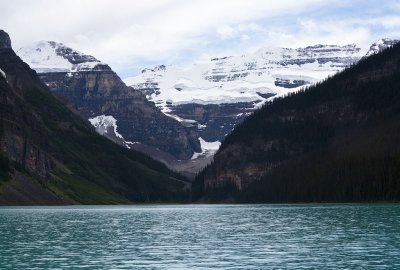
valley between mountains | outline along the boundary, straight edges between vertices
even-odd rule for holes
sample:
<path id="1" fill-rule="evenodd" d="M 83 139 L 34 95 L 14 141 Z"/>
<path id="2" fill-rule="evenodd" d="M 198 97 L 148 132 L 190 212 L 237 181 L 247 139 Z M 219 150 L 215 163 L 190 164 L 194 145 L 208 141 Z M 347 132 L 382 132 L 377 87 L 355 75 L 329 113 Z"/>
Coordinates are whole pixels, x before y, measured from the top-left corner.
<path id="1" fill-rule="evenodd" d="M 0 204 L 103 204 L 145 202 L 185 202 L 190 201 L 223 202 L 384 201 L 400 200 L 399 152 L 396 146 L 398 109 L 399 46 L 397 40 L 381 39 L 365 49 L 355 45 L 312 45 L 302 48 L 262 48 L 253 53 L 212 59 L 184 67 L 163 65 L 145 69 L 139 74 L 122 80 L 107 64 L 56 41 L 41 41 L 14 51 L 8 33 L 0 31 L 1 139 Z"/>
<path id="2" fill-rule="evenodd" d="M 320 81 L 357 62 L 363 57 L 373 54 L 394 44 L 396 40 L 382 39 L 373 44 L 368 48 L 362 48 L 354 44 L 344 46 L 330 45 L 315 45 L 304 48 L 291 49 L 285 48 L 262 48 L 254 53 L 213 59 L 204 63 L 195 63 L 187 67 L 161 65 L 154 68 L 145 68 L 138 76 L 126 78 L 122 81 L 110 67 L 95 58 L 53 41 L 40 41 L 18 50 L 17 54 L 37 72 L 40 79 L 58 96 L 66 101 L 69 107 L 77 111 L 94 125 L 99 133 L 119 144 L 145 153 L 162 162 L 172 169 L 183 173 L 191 178 L 211 161 L 222 140 L 240 123 L 255 110 L 266 102 Z"/>

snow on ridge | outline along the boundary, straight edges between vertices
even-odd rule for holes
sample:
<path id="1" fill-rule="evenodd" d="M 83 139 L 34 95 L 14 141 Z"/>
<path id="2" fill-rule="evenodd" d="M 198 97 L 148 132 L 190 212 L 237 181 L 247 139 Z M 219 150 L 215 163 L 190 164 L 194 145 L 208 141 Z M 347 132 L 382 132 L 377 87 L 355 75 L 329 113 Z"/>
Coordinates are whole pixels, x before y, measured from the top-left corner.
<path id="1" fill-rule="evenodd" d="M 370 56 L 374 54 L 378 53 L 383 50 L 387 48 L 391 47 L 397 43 L 400 42 L 400 40 L 391 39 L 387 38 L 383 38 L 381 39 L 380 39 L 371 45 L 368 52 L 367 52 L 365 56 Z"/>
<path id="2" fill-rule="evenodd" d="M 129 149 L 131 149 L 130 145 L 136 144 L 140 142 L 136 142 L 126 141 L 124 138 L 117 130 L 118 126 L 117 125 L 117 121 L 113 116 L 109 115 L 110 116 L 104 115 L 100 115 L 95 117 L 88 119 L 91 124 L 95 127 L 97 133 L 104 136 L 107 135 L 113 135 L 118 138 L 122 141 L 123 145 Z M 108 133 L 111 128 L 114 134 L 108 134 Z"/>
<path id="3" fill-rule="evenodd" d="M 6 79 L 6 74 L 1 68 L 0 71 L 0 75 Z"/>
<path id="4" fill-rule="evenodd" d="M 21 48 L 16 52 L 19 57 L 38 73 L 57 72 L 74 72 L 94 70 L 97 65 L 106 65 L 93 57 L 72 49 L 61 43 L 57 43 L 53 41 L 40 41 L 32 44 L 32 45 Z"/>
<path id="5" fill-rule="evenodd" d="M 221 144 L 221 142 L 219 141 L 212 142 L 208 142 L 203 139 L 200 136 L 199 139 L 201 146 L 202 152 L 199 153 L 195 152 L 191 158 L 191 160 L 194 160 L 200 157 L 201 156 L 208 156 L 206 157 L 212 156 L 216 153 L 219 148 Z"/>
<path id="6" fill-rule="evenodd" d="M 189 119 L 185 119 L 176 115 L 175 115 L 168 113 L 165 109 L 163 112 L 165 115 L 170 117 L 174 119 L 182 124 L 186 126 L 190 126 L 197 125 L 197 121 Z"/>
<path id="7" fill-rule="evenodd" d="M 152 101 L 165 113 L 170 112 L 170 106 L 192 103 L 203 104 L 214 104 L 252 102 L 256 106 L 270 99 L 271 93 L 280 96 L 300 89 L 306 85 L 310 85 L 326 78 L 341 70 L 360 59 L 364 53 L 355 43 L 343 46 L 335 45 L 318 45 L 295 49 L 281 48 L 277 47 L 263 48 L 251 54 L 219 58 L 214 58 L 207 62 L 195 63 L 184 68 L 176 66 L 162 66 L 162 68 L 147 69 L 139 75 L 123 79 L 126 84 L 144 92 L 148 100 Z M 285 83 L 291 87 L 284 87 Z"/>

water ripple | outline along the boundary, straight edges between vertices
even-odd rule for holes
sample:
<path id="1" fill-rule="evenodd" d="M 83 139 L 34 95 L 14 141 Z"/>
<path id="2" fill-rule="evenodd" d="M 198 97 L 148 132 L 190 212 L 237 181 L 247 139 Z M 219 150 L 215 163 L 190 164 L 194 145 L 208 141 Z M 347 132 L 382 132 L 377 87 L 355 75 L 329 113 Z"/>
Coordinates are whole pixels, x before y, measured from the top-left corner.
<path id="1" fill-rule="evenodd" d="M 214 205 L 154 206 L 85 206 L 63 207 L 0 207 L 0 269 L 195 269 L 400 269 L 400 205 L 351 205 L 331 205 Z"/>

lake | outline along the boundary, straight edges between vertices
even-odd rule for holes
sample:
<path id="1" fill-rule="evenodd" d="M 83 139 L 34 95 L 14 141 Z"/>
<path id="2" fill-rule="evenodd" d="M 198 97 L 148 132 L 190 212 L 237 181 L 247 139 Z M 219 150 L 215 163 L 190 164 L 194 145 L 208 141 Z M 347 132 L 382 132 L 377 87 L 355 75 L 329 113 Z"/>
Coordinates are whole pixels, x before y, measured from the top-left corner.
<path id="1" fill-rule="evenodd" d="M 289 204 L 287 205 L 151 205 L 129 206 L 78 206 L 56 207 L 0 207 L 0 269 L 164 269 L 400 269 L 400 204 Z"/>

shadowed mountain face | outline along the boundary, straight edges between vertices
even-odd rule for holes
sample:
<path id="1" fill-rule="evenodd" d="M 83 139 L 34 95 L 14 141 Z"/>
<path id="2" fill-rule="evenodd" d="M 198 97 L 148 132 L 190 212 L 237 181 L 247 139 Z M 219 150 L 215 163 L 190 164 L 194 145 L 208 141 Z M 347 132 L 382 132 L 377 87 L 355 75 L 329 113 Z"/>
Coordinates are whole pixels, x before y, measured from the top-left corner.
<path id="1" fill-rule="evenodd" d="M 114 141 L 129 148 L 156 149 L 169 155 L 176 159 L 189 159 L 195 151 L 200 152 L 200 146 L 196 127 L 186 126 L 160 112 L 153 103 L 148 101 L 141 92 L 126 86 L 110 67 L 91 56 L 80 53 L 60 43 L 43 41 L 21 49 L 16 53 L 36 71 L 40 79 L 56 94 L 65 100 L 73 109 L 77 111 L 86 119 L 90 119 L 100 133 Z M 112 119 L 112 121 L 101 121 L 104 119 Z"/>
<path id="2" fill-rule="evenodd" d="M 193 194 L 195 199 L 218 201 L 226 200 L 248 202 L 306 202 L 337 201 L 383 201 L 400 200 L 400 148 L 398 143 L 400 136 L 400 44 L 362 60 L 356 65 L 319 84 L 284 98 L 278 98 L 257 111 L 240 125 L 225 139 L 216 155 L 213 163 L 200 173 L 196 180 Z"/>
<path id="3" fill-rule="evenodd" d="M 183 198 L 183 191 L 187 184 L 182 177 L 168 170 L 165 166 L 142 154 L 119 146 L 97 134 L 91 125 L 69 109 L 59 100 L 53 96 L 47 86 L 43 84 L 34 71 L 17 56 L 11 48 L 11 43 L 7 33 L 0 31 L 0 172 L 0 204 L 56 204 L 71 203 L 106 204 L 151 201 L 179 200 Z"/>

